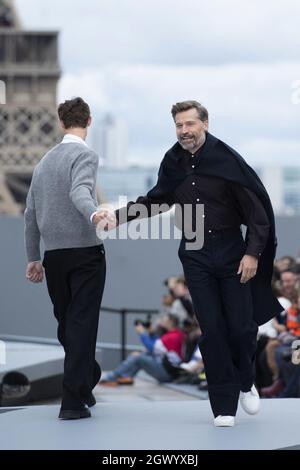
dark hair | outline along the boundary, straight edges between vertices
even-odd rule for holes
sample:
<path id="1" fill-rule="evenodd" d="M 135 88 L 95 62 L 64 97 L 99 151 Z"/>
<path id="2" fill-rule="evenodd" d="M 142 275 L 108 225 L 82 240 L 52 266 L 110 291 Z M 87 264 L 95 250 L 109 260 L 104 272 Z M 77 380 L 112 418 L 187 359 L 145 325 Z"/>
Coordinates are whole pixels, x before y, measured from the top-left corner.
<path id="1" fill-rule="evenodd" d="M 294 264 L 295 262 L 295 261 L 294 257 L 289 255 L 284 255 L 286 256 L 282 256 L 279 260 L 279 261 L 286 260 L 286 258 L 289 262 Z"/>
<path id="2" fill-rule="evenodd" d="M 198 113 L 200 121 L 208 121 L 208 112 L 206 108 L 198 102 L 194 100 L 186 100 L 188 101 L 178 102 L 172 106 L 171 111 L 174 121 L 177 113 L 190 110 L 191 109 L 196 109 Z"/>
<path id="3" fill-rule="evenodd" d="M 167 318 L 171 321 L 174 326 L 174 327 L 178 327 L 179 325 L 179 319 L 175 314 L 171 313 L 167 313 Z"/>
<path id="4" fill-rule="evenodd" d="M 177 284 L 181 284 L 185 286 L 186 288 L 187 286 L 187 285 L 186 281 L 184 277 L 178 277 L 178 278 L 175 283 L 175 285 Z"/>
<path id="5" fill-rule="evenodd" d="M 78 97 L 70 100 L 66 100 L 65 102 L 60 104 L 58 108 L 58 114 L 59 118 L 63 123 L 66 129 L 74 127 L 81 128 L 86 128 L 88 124 L 88 121 L 90 117 L 90 109 L 88 105 L 82 98 Z"/>
<path id="6" fill-rule="evenodd" d="M 296 274 L 300 274 L 300 263 L 296 263 L 295 268 L 294 266 L 295 272 Z"/>
<path id="7" fill-rule="evenodd" d="M 280 276 L 281 275 L 285 273 L 291 273 L 295 275 L 297 275 L 297 271 L 296 273 L 295 269 L 291 268 L 287 268 L 280 272 Z"/>
<path id="8" fill-rule="evenodd" d="M 296 286 L 291 293 L 289 297 L 289 300 L 293 303 L 297 303 L 299 296 L 300 295 L 299 288 L 296 287 L 298 286 Z"/>
<path id="9" fill-rule="evenodd" d="M 273 293 L 277 298 L 283 296 L 282 291 L 279 284 L 279 282 L 274 276 L 272 277 L 271 286 Z"/>

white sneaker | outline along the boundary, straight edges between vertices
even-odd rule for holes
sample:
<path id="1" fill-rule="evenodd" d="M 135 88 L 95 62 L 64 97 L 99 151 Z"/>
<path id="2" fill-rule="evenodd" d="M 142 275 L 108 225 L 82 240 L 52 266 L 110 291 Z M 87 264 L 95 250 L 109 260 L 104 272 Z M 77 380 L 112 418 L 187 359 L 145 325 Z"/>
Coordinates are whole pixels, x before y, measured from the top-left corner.
<path id="1" fill-rule="evenodd" d="M 240 403 L 245 412 L 252 415 L 258 413 L 260 409 L 260 398 L 257 390 L 255 386 L 254 384 L 249 392 L 240 392 Z"/>
<path id="2" fill-rule="evenodd" d="M 226 416 L 218 415 L 214 420 L 214 425 L 218 427 L 230 427 L 234 426 L 235 422 L 235 417 L 233 416 Z"/>

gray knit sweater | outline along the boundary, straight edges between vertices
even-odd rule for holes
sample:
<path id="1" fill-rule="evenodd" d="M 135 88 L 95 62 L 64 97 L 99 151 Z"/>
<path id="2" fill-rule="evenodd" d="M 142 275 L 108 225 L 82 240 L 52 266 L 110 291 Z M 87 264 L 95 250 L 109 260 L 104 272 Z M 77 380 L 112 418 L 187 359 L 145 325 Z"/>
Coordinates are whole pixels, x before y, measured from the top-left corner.
<path id="1" fill-rule="evenodd" d="M 96 189 L 96 181 L 98 165 L 98 157 L 96 153 L 80 143 L 60 143 L 48 152 L 41 160 L 35 168 L 27 198 L 27 205 L 24 216 L 25 220 L 25 244 L 28 261 L 41 260 L 40 247 L 40 239 L 42 238 L 45 250 L 94 246 L 103 243 L 97 236 L 95 228 L 90 219 L 92 213 L 97 210 Z"/>

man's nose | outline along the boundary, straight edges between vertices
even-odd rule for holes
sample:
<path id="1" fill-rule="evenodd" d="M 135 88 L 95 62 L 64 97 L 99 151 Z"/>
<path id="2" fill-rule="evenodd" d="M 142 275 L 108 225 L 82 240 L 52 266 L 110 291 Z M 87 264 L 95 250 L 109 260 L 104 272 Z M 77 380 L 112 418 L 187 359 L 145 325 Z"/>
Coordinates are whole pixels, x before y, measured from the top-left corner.
<path id="1" fill-rule="evenodd" d="M 182 128 L 182 134 L 187 134 L 188 132 L 187 126 L 183 125 Z"/>

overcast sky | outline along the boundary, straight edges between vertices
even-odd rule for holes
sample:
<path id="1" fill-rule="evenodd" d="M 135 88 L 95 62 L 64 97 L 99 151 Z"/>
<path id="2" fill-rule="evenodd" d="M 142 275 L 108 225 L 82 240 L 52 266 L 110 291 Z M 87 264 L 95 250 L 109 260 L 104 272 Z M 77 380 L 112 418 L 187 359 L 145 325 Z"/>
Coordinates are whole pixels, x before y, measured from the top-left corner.
<path id="1" fill-rule="evenodd" d="M 126 122 L 129 136 L 129 161 L 158 164 L 166 151 L 177 139 L 169 110 L 174 102 L 186 99 L 197 99 L 208 108 L 210 115 L 210 132 L 234 147 L 252 164 L 300 164 L 300 145 L 299 132 L 300 110 L 300 37 L 299 30 L 300 2 L 296 0 L 203 0 L 15 0 L 23 27 L 27 29 L 52 29 L 60 31 L 60 62 L 63 74 L 59 84 L 59 101 L 78 95 L 90 102 L 95 120 L 108 110 Z"/>

